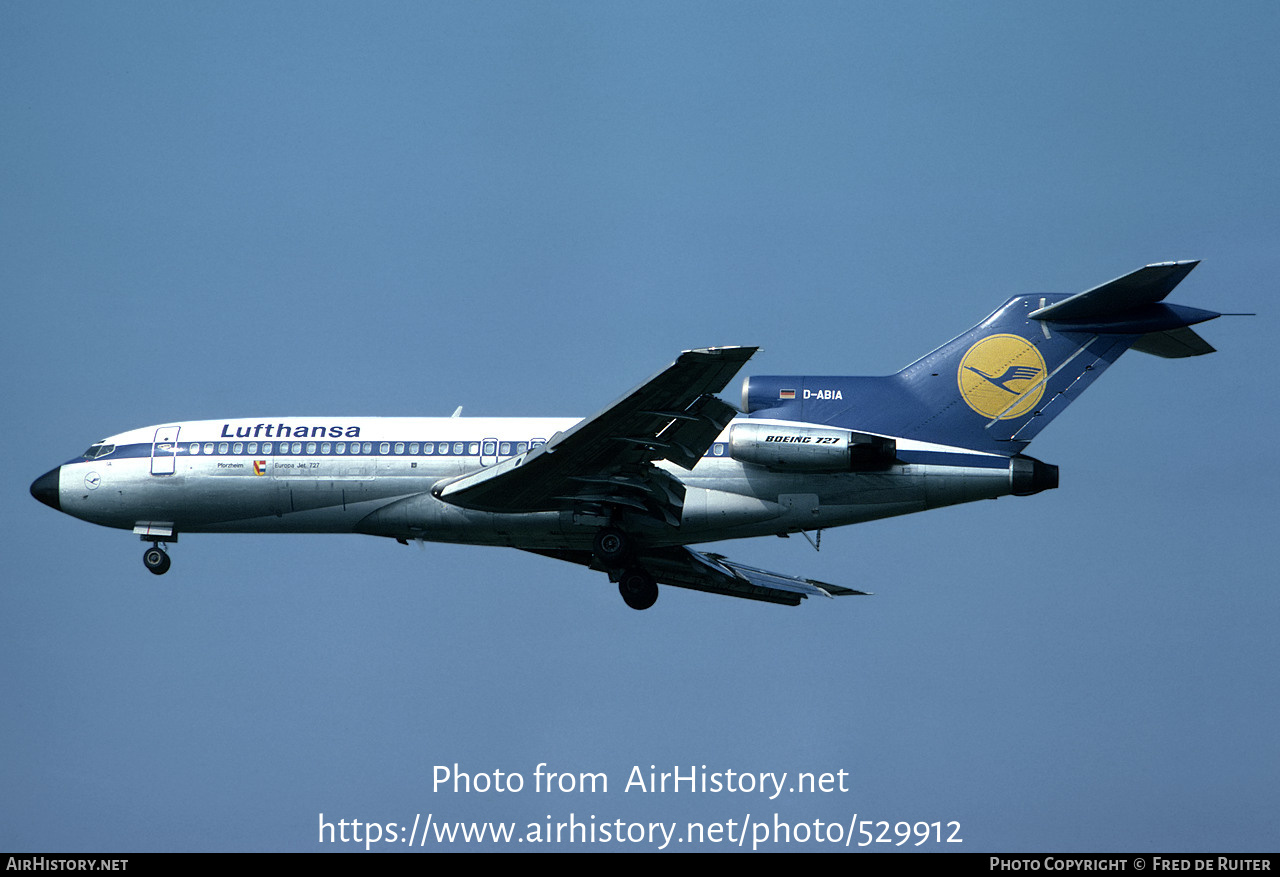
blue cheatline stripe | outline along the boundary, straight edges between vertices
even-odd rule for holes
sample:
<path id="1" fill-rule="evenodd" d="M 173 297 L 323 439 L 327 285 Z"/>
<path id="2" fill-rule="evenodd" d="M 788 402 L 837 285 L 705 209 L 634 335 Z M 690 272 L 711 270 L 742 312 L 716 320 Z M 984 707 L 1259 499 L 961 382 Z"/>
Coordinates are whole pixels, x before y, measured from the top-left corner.
<path id="1" fill-rule="evenodd" d="M 357 450 L 363 443 L 356 442 L 357 451 L 350 450 L 352 443 L 348 442 L 348 451 L 340 455 L 333 448 L 337 441 L 318 442 L 314 453 L 305 453 L 306 441 L 302 442 L 305 451 L 295 454 L 289 451 L 281 452 L 279 442 L 272 441 L 273 448 L 270 454 L 261 450 L 262 441 L 254 452 L 247 451 L 248 442 L 242 442 L 239 454 L 233 451 L 236 442 L 228 442 L 228 451 L 224 454 L 217 453 L 217 447 L 222 442 L 214 442 L 214 454 L 203 454 L 203 446 L 208 442 L 199 442 L 201 453 L 190 454 L 191 442 L 180 442 L 176 456 L 188 458 L 226 456 L 245 457 L 268 456 L 286 456 L 363 457 L 367 456 L 424 458 L 441 457 L 451 458 L 480 456 L 480 450 L 472 451 L 468 447 L 481 444 L 475 441 L 463 442 L 464 452 L 458 455 L 452 452 L 453 442 L 430 442 L 435 445 L 447 444 L 450 452 L 429 454 L 423 453 L 421 446 L 428 442 L 417 442 L 420 446 L 418 453 L 412 455 L 407 449 L 412 442 L 402 442 L 406 450 L 399 454 L 377 452 L 382 442 L 371 442 L 372 449 L 367 455 Z M 949 452 L 921 450 L 899 450 L 897 457 L 901 462 L 914 464 L 960 466 L 985 469 L 1008 469 L 1009 463 L 1005 457 Z M 146 458 L 151 456 L 152 444 L 148 442 L 117 446 L 113 452 L 97 459 L 109 461 L 130 458 Z M 727 442 L 715 442 L 703 456 L 714 459 L 731 459 Z M 67 461 L 67 464 L 86 462 L 82 455 Z M 322 444 L 330 444 L 328 454 L 319 452 Z M 389 441 L 393 450 L 397 441 Z"/>
<path id="2" fill-rule="evenodd" d="M 203 449 L 208 442 L 178 442 L 176 457 L 238 456 L 242 457 L 265 456 L 314 456 L 337 457 L 368 456 L 395 457 L 474 457 L 482 455 L 482 442 L 471 440 L 460 442 L 465 447 L 461 453 L 454 453 L 453 446 L 459 442 L 434 441 L 342 442 L 327 440 L 323 442 L 301 441 L 303 449 L 296 454 L 289 450 L 281 450 L 282 443 L 271 439 L 272 451 L 262 451 L 263 442 L 258 440 L 256 450 L 248 451 L 249 442 L 241 441 L 230 442 L 218 441 L 212 443 L 214 451 L 206 454 Z M 146 458 L 152 456 L 152 442 L 116 446 L 114 452 L 95 458 L 106 461 L 129 458 Z M 528 441 L 509 441 L 513 449 L 504 454 L 490 453 L 483 456 L 515 456 L 528 450 Z M 728 458 L 727 443 L 716 442 L 704 456 Z M 82 455 L 68 460 L 66 464 L 86 462 L 86 458 Z M 345 444 L 348 450 L 338 454 L 334 447 L 340 443 Z M 389 444 L 392 448 L 386 454 L 380 451 L 381 444 Z M 371 449 L 367 454 L 361 451 L 362 444 L 371 444 Z M 433 445 L 436 449 L 434 453 L 425 452 L 424 445 Z M 229 446 L 225 453 L 219 452 L 217 447 L 224 443 Z M 413 444 L 419 445 L 419 450 L 414 454 L 407 449 Z M 525 451 L 514 451 L 517 444 L 525 444 Z M 398 443 L 406 449 L 396 454 L 394 449 Z M 193 454 L 190 449 L 193 443 L 201 450 Z M 296 442 L 287 439 L 283 444 L 287 448 Z M 306 452 L 308 443 L 316 446 L 314 451 Z M 320 449 L 325 445 L 330 445 L 327 454 Z M 438 450 L 441 445 L 449 447 L 444 451 Z M 241 447 L 238 453 L 234 449 L 238 443 Z"/>

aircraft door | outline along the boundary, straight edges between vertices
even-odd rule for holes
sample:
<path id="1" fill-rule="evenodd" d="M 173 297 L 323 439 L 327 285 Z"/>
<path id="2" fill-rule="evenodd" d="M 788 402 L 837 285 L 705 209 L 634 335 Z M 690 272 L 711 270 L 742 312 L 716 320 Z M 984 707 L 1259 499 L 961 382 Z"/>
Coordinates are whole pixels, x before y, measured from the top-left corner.
<path id="1" fill-rule="evenodd" d="M 158 428 L 154 437 L 151 456 L 151 475 L 173 475 L 176 470 L 176 459 L 178 434 L 180 430 L 180 426 L 168 426 Z"/>

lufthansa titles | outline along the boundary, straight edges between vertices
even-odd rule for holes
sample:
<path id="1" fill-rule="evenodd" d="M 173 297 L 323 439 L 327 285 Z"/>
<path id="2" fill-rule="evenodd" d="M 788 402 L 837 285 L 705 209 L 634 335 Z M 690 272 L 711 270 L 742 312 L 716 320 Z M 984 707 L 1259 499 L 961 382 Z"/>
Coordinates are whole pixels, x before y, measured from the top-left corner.
<path id="1" fill-rule="evenodd" d="M 226 438 L 276 438 L 360 438 L 360 427 L 355 425 L 331 425 L 293 424 L 281 422 L 275 424 L 261 423 L 251 426 L 243 426 L 224 423 L 219 437 Z"/>

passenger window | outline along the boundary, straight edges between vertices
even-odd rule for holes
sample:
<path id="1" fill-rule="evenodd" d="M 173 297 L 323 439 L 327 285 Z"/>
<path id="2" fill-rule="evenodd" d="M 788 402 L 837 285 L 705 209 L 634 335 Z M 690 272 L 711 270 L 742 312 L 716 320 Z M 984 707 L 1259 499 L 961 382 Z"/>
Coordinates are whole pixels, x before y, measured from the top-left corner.
<path id="1" fill-rule="evenodd" d="M 412 456 L 418 454 L 419 450 L 419 444 L 415 442 L 409 444 L 409 452 Z"/>
<path id="2" fill-rule="evenodd" d="M 273 450 L 273 442 L 264 442 L 262 446 L 262 452 L 264 455 L 268 455 L 272 454 Z"/>
<path id="3" fill-rule="evenodd" d="M 315 455 L 317 448 L 317 444 L 314 442 L 308 442 L 306 446 L 306 453 L 309 455 Z"/>
<path id="4" fill-rule="evenodd" d="M 189 447 L 189 453 L 193 455 L 197 455 L 200 451 L 200 447 L 199 443 L 192 442 Z"/>
<path id="5" fill-rule="evenodd" d="M 485 441 L 483 444 L 484 449 L 483 454 L 487 456 L 491 456 L 495 454 L 496 450 L 496 443 L 492 441 Z"/>
<path id="6" fill-rule="evenodd" d="M 232 453 L 238 455 L 243 452 L 243 443 L 237 442 L 232 445 Z"/>
<path id="7" fill-rule="evenodd" d="M 474 455 L 479 453 L 479 443 L 475 442 L 471 442 L 468 446 L 468 454 Z"/>
<path id="8" fill-rule="evenodd" d="M 462 455 L 464 451 L 464 444 L 461 442 L 455 442 L 453 445 L 453 454 L 458 455 Z"/>
<path id="9" fill-rule="evenodd" d="M 524 442 L 518 442 L 516 445 L 516 454 L 520 454 L 525 453 L 528 449 L 528 443 Z"/>
<path id="10" fill-rule="evenodd" d="M 300 454 L 302 449 L 302 442 L 293 442 L 291 448 L 291 454 Z"/>
<path id="11" fill-rule="evenodd" d="M 329 455 L 331 447 L 330 443 L 326 442 L 321 444 L 320 449 L 320 453 L 323 455 Z"/>
<path id="12" fill-rule="evenodd" d="M 204 444 L 203 449 L 204 454 L 213 454 L 213 443 L 209 442 Z"/>
<path id="13" fill-rule="evenodd" d="M 501 442 L 499 450 L 499 456 L 507 456 L 511 454 L 511 442 Z"/>
<path id="14" fill-rule="evenodd" d="M 346 453 L 346 442 L 340 442 L 335 445 L 335 453 L 341 455 Z"/>
<path id="15" fill-rule="evenodd" d="M 258 446 L 256 442 L 250 442 L 247 447 L 247 453 L 251 455 L 255 455 L 258 450 Z"/>
<path id="16" fill-rule="evenodd" d="M 423 453 L 426 455 L 431 455 L 435 453 L 435 446 L 434 442 L 428 442 L 423 444 Z"/>
<path id="17" fill-rule="evenodd" d="M 362 445 L 362 453 L 367 454 L 372 454 L 372 447 L 373 447 L 371 442 L 364 442 Z"/>

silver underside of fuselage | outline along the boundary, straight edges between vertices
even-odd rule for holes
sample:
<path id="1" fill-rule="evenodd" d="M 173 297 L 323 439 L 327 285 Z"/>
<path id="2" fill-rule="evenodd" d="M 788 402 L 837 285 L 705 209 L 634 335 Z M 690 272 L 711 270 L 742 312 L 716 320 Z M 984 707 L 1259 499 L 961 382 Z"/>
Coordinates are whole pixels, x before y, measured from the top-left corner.
<path id="1" fill-rule="evenodd" d="M 245 458 L 200 457 L 180 459 L 173 473 L 153 474 L 150 458 L 106 459 L 73 462 L 60 466 L 58 492 L 62 512 L 101 525 L 131 530 L 142 522 L 168 522 L 175 533 L 359 533 L 404 539 L 528 548 L 588 548 L 604 519 L 575 508 L 512 514 L 469 510 L 435 498 L 430 491 L 437 483 L 466 473 L 457 461 L 370 460 L 355 464 L 323 457 L 289 457 L 287 468 L 276 462 L 259 475 Z M 776 472 L 730 459 L 704 459 L 691 472 L 672 468 L 686 487 L 680 526 L 669 526 L 639 514 L 622 520 L 645 545 L 677 545 L 814 530 L 883 518 L 1012 493 L 1009 469 L 898 464 L 883 471 L 804 475 Z"/>

